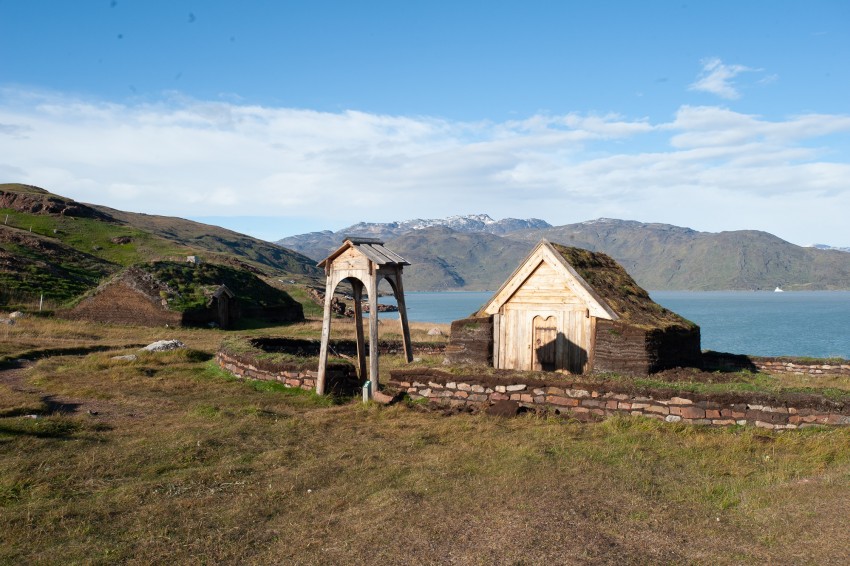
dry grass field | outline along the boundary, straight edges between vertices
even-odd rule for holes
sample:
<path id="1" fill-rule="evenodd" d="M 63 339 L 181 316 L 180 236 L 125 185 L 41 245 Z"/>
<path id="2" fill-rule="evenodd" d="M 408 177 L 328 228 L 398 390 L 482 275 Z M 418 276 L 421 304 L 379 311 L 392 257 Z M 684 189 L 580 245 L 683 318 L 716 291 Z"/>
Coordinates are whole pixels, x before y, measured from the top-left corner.
<path id="1" fill-rule="evenodd" d="M 507 420 L 476 414 L 447 414 L 412 403 L 383 406 L 328 399 L 266 383 L 237 381 L 219 370 L 210 359 L 226 333 L 218 330 L 123 328 L 29 317 L 0 329 L 0 360 L 31 359 L 20 367 L 7 362 L 0 371 L 0 561 L 4 564 L 674 564 L 847 564 L 850 505 L 850 429 L 812 429 L 774 433 L 751 428 L 709 429 L 619 417 L 597 424 L 583 424 L 543 415 L 527 415 Z M 133 362 L 111 359 L 164 337 L 182 340 L 188 349 L 140 356 Z M 318 336 L 317 322 L 239 332 L 258 335 Z M 424 340 L 430 324 L 415 327 L 413 340 Z M 334 338 L 354 330 L 334 323 Z M 388 337 L 396 328 L 388 323 L 381 327 Z"/>

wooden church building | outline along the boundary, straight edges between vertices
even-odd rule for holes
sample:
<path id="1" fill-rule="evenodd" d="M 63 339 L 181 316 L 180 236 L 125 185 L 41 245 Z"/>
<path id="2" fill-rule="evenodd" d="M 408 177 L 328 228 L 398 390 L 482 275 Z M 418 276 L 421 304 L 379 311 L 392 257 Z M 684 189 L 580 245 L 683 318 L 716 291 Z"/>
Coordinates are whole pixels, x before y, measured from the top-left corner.
<path id="1" fill-rule="evenodd" d="M 655 303 L 618 263 L 605 254 L 544 241 L 540 242 L 494 295 L 473 318 L 454 322 L 447 354 L 450 362 L 488 363 L 499 369 L 543 371 L 564 371 L 574 374 L 597 372 L 613 372 L 643 375 L 679 366 L 699 366 L 701 357 L 699 327 Z"/>

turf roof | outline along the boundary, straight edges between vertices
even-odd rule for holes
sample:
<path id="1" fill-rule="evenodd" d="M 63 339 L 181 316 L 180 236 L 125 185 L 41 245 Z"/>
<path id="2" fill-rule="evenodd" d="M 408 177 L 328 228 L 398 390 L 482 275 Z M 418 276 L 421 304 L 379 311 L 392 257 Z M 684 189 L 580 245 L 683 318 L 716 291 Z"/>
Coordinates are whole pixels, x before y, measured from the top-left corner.
<path id="1" fill-rule="evenodd" d="M 654 302 L 646 291 L 640 287 L 622 266 L 606 254 L 550 242 L 551 247 L 577 272 L 624 322 L 643 327 L 665 328 L 675 326 L 695 327 L 693 323 Z"/>

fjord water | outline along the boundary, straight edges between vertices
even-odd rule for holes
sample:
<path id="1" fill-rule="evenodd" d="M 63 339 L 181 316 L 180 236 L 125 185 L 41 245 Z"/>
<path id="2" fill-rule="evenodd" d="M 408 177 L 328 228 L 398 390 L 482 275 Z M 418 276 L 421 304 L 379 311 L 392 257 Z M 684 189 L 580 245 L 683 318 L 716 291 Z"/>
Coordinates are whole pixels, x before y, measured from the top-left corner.
<path id="1" fill-rule="evenodd" d="M 683 291 L 655 291 L 650 293 L 653 299 L 663 306 L 698 324 L 701 328 L 702 348 L 717 351 L 766 356 L 780 356 L 837 357 L 850 359 L 850 291 L 766 292 L 744 291 L 691 292 Z M 468 316 L 477 310 L 492 296 L 492 292 L 418 292 L 406 294 L 410 321 L 445 323 Z M 394 313 L 385 313 L 380 318 L 393 317 Z M 390 297 L 380 302 L 394 303 Z"/>
<path id="2" fill-rule="evenodd" d="M 657 291 L 651 293 L 652 298 L 661 305 L 700 325 L 701 329 L 702 348 L 718 351 L 767 356 L 803 356 L 820 358 L 835 357 L 850 359 L 850 291 L 767 292 L 763 291 L 728 291 L 706 292 Z"/>

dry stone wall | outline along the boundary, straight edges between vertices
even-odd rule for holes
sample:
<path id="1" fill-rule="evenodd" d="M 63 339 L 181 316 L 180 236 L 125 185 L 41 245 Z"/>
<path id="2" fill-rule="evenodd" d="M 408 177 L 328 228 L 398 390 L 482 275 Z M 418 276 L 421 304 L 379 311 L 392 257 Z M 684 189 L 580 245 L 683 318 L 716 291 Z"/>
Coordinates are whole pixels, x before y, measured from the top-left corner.
<path id="1" fill-rule="evenodd" d="M 239 377 L 244 378 L 279 382 L 289 387 L 311 390 L 315 389 L 318 374 L 317 369 L 284 370 L 280 369 L 270 370 L 260 368 L 235 356 L 219 351 L 216 355 L 216 361 L 221 368 Z M 352 384 L 356 387 L 358 379 L 355 368 L 351 366 L 343 367 L 328 367 L 326 375 L 328 391 L 333 391 L 339 387 L 345 386 L 349 389 L 353 389 Z"/>
<path id="2" fill-rule="evenodd" d="M 710 371 L 759 371 L 770 374 L 817 375 L 850 376 L 850 360 L 842 359 L 814 359 L 787 357 L 761 357 L 708 351 L 703 353 L 703 368 Z"/>
<path id="3" fill-rule="evenodd" d="M 774 430 L 803 428 L 820 425 L 850 425 L 850 406 L 824 400 L 804 402 L 797 406 L 776 400 L 760 399 L 755 395 L 749 400 L 739 398 L 725 401 L 722 396 L 713 399 L 705 395 L 678 392 L 672 395 L 620 392 L 587 385 L 575 384 L 554 385 L 532 379 L 475 380 L 469 377 L 459 377 L 439 372 L 419 373 L 415 370 L 397 370 L 392 372 L 388 385 L 406 392 L 412 399 L 424 399 L 443 406 L 484 408 L 499 402 L 512 401 L 528 409 L 544 408 L 583 420 L 601 419 L 613 415 L 637 415 L 669 422 L 716 426 L 749 425 Z"/>

